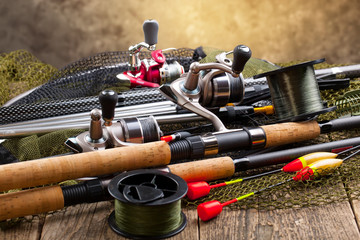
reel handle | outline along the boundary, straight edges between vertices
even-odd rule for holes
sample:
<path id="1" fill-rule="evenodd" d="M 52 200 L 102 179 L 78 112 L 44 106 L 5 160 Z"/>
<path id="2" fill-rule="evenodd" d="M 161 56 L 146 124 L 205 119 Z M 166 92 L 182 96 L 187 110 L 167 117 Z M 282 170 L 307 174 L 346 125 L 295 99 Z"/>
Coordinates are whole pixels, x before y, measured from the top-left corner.
<path id="1" fill-rule="evenodd" d="M 239 45 L 235 47 L 233 51 L 233 58 L 232 71 L 237 74 L 240 74 L 243 70 L 245 65 L 250 58 L 252 54 L 250 48 L 244 45 Z"/>
<path id="2" fill-rule="evenodd" d="M 118 96 L 116 92 L 112 90 L 105 90 L 100 93 L 99 99 L 101 106 L 102 112 L 102 116 L 105 122 L 106 127 L 107 126 L 110 126 L 115 114 L 115 107 L 118 101 Z"/>
<path id="3" fill-rule="evenodd" d="M 151 46 L 157 44 L 158 39 L 158 32 L 159 26 L 157 21 L 156 20 L 148 19 L 150 20 L 146 20 L 143 24 L 143 27 L 145 42 L 146 43 Z"/>

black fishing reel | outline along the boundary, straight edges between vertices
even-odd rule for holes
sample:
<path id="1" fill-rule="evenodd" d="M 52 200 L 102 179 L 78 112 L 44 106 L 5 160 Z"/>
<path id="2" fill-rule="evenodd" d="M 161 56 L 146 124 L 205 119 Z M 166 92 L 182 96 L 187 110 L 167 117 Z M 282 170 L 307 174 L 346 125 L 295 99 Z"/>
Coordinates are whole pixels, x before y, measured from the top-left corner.
<path id="1" fill-rule="evenodd" d="M 163 133 L 162 133 L 157 122 L 153 116 L 142 118 L 133 117 L 129 118 L 123 118 L 113 123 L 114 115 L 114 111 L 117 100 L 117 93 L 111 90 L 105 90 L 101 92 L 99 98 L 102 108 L 102 112 L 98 109 L 93 109 L 90 114 L 91 118 L 89 131 L 87 131 L 75 137 L 69 138 L 64 144 L 76 153 L 93 151 L 98 150 L 103 150 L 107 148 L 127 146 L 131 145 L 144 143 L 148 142 L 159 141 Z"/>
<path id="2" fill-rule="evenodd" d="M 231 103 L 238 104 L 243 100 L 245 87 L 244 84 L 244 79 L 241 73 L 246 63 L 251 58 L 251 51 L 247 46 L 239 45 L 232 52 L 226 53 L 222 53 L 216 56 L 217 62 L 209 63 L 203 63 L 195 62 L 190 65 L 190 69 L 188 73 L 181 76 L 181 77 L 170 84 L 163 84 L 159 89 L 163 95 L 180 106 L 189 110 L 211 121 L 217 131 L 225 131 L 226 129 L 220 119 L 213 113 L 206 108 L 226 106 L 224 105 Z M 233 61 L 226 56 L 233 52 Z"/>

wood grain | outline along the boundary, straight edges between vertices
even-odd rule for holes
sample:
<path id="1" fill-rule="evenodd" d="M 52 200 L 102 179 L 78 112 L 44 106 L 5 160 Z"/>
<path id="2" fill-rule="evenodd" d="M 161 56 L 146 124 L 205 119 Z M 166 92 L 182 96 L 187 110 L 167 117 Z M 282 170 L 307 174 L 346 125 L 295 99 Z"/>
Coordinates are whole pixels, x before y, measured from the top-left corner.
<path id="1" fill-rule="evenodd" d="M 42 240 L 53 239 L 85 239 L 89 240 L 94 239 L 107 239 L 111 240 L 127 239 L 113 232 L 106 221 L 113 210 L 113 202 L 99 202 L 101 203 L 83 204 L 76 206 L 69 207 L 63 210 L 47 216 L 44 225 L 41 238 Z M 198 223 L 196 211 L 195 209 L 182 209 L 187 218 L 187 226 L 183 231 L 169 239 L 177 240 L 188 239 L 197 239 L 198 233 Z"/>
<path id="2" fill-rule="evenodd" d="M 5 240 L 36 240 L 40 239 L 41 229 L 42 229 L 43 219 L 42 219 L 38 217 L 34 217 L 31 221 L 23 220 L 22 221 L 11 228 L 4 230 L 0 230 L 0 239 Z"/>
<path id="3" fill-rule="evenodd" d="M 113 204 L 110 202 L 98 202 L 100 203 L 86 204 L 82 204 L 75 206 L 68 207 L 61 211 L 51 214 L 46 217 L 41 236 L 41 239 L 45 240 L 49 239 L 63 239 L 61 240 L 70 239 L 116 239 L 125 239 L 120 237 L 115 234 L 115 236 L 107 224 L 107 217 L 111 214 Z"/>
<path id="4" fill-rule="evenodd" d="M 290 209 L 284 209 L 269 211 L 258 211 L 253 209 L 238 211 L 233 211 L 225 208 L 222 213 L 215 219 L 209 221 L 200 223 L 200 233 L 201 239 L 217 239 L 221 237 L 225 239 L 317 239 L 360 239 L 359 231 L 353 216 L 351 208 L 348 202 L 339 203 L 312 208 Z"/>

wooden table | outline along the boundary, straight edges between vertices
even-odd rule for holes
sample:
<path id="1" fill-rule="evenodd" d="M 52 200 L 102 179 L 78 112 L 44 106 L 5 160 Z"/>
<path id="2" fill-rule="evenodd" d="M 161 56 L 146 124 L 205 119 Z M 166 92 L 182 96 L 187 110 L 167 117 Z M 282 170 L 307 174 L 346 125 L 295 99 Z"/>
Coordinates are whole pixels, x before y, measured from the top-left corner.
<path id="1" fill-rule="evenodd" d="M 241 210 L 231 210 L 227 208 L 216 218 L 207 222 L 203 222 L 198 219 L 196 209 L 184 207 L 183 211 L 187 217 L 187 226 L 182 232 L 169 239 L 285 239 L 351 239 L 360 239 L 360 201 L 356 200 L 342 202 L 309 208 L 291 209 L 282 209 L 267 211 L 260 211 L 255 209 Z M 69 207 L 60 211 L 44 215 L 37 216 L 31 221 L 23 221 L 14 227 L 5 231 L 0 231 L 0 239 L 17 239 L 21 240 L 54 239 L 125 239 L 112 231 L 108 225 L 107 218 L 114 209 L 112 201 L 89 204 L 83 204 Z"/>

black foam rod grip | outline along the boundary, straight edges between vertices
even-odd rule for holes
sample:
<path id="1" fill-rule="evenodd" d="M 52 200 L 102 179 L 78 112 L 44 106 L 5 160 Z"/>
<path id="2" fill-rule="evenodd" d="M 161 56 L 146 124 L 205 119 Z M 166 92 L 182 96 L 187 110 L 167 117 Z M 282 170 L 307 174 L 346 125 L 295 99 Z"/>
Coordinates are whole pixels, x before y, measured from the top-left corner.
<path id="1" fill-rule="evenodd" d="M 117 103 L 118 99 L 118 96 L 116 92 L 112 90 L 105 90 L 101 92 L 99 96 L 99 100 L 101 105 L 102 111 L 102 115 L 103 119 L 113 119 L 114 117 L 115 107 Z"/>
<path id="2" fill-rule="evenodd" d="M 245 65 L 250 58 L 252 54 L 250 48 L 244 45 L 239 45 L 235 47 L 233 51 L 233 58 L 232 71 L 238 74 L 240 74 L 243 70 Z"/>
<path id="3" fill-rule="evenodd" d="M 155 20 L 146 20 L 143 24 L 143 28 L 145 40 L 145 43 L 152 45 L 157 44 L 158 39 L 158 32 L 159 26 L 157 21 Z"/>

